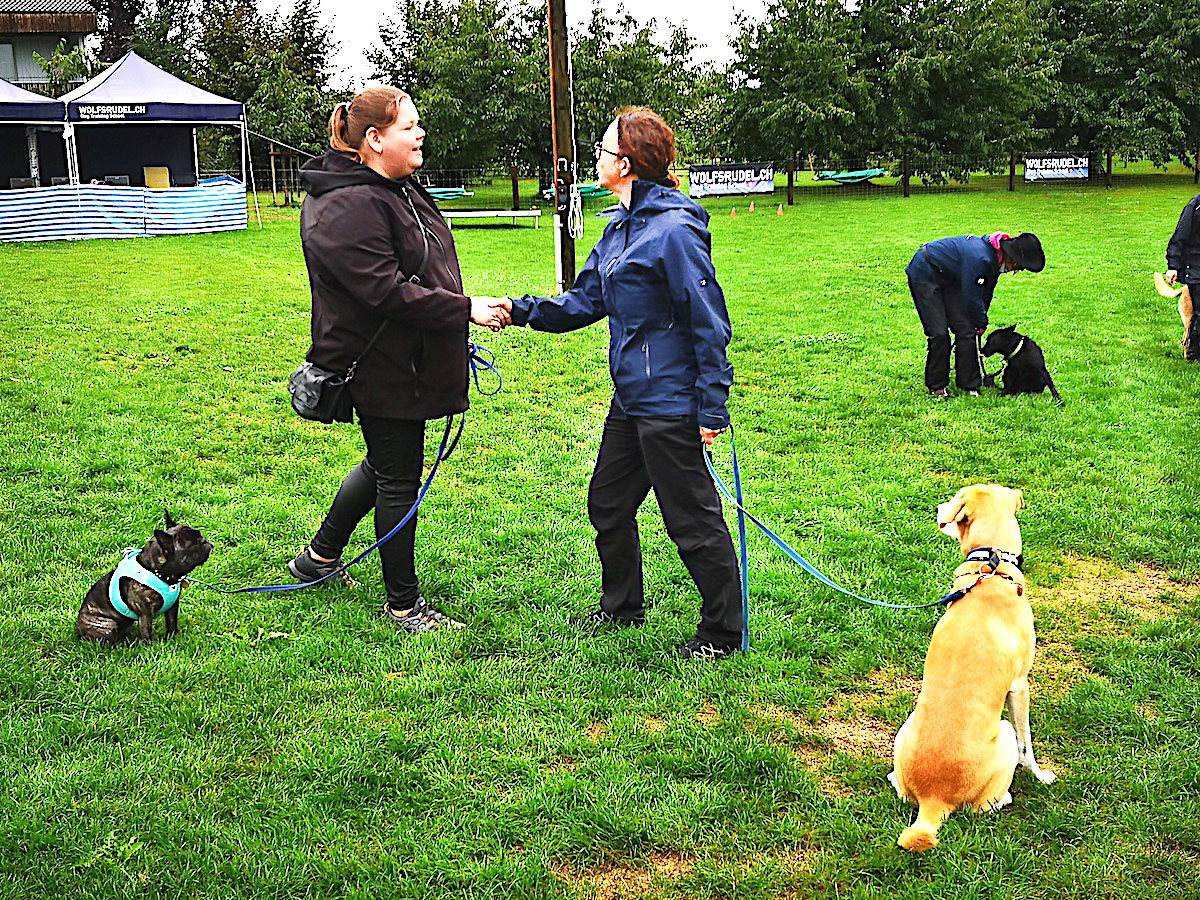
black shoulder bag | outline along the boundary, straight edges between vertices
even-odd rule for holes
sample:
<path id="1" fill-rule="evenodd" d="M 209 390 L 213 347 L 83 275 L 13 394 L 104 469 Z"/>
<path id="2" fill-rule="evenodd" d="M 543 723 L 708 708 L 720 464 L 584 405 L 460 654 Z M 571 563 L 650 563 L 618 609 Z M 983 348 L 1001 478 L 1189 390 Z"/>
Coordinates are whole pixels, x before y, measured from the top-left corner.
<path id="1" fill-rule="evenodd" d="M 348 385 L 353 381 L 359 362 L 369 352 L 389 323 L 385 318 L 357 359 L 352 362 L 344 374 L 326 370 L 306 361 L 294 372 L 289 381 L 292 407 L 302 418 L 327 424 L 353 421 L 353 406 Z M 401 190 L 409 205 L 423 240 L 423 255 L 416 274 L 407 278 L 410 283 L 419 284 L 429 255 L 429 243 L 424 224 L 417 212 L 405 188 Z"/>

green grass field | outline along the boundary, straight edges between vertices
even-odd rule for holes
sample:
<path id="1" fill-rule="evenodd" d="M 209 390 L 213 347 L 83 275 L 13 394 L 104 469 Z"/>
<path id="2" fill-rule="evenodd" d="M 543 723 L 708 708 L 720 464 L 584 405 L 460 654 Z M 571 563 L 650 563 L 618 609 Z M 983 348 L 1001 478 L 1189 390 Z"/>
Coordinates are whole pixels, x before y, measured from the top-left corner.
<path id="1" fill-rule="evenodd" d="M 714 255 L 734 323 L 732 411 L 751 507 L 835 580 L 884 600 L 923 603 L 946 592 L 958 547 L 934 528 L 933 508 L 964 484 L 995 480 L 1026 492 L 1022 526 L 1040 647 L 1032 678 L 1034 747 L 1061 780 L 1048 788 L 1018 773 L 1013 806 L 994 816 L 953 815 L 937 850 L 915 859 L 894 845 L 913 813 L 887 785 L 891 739 L 911 709 L 936 611 L 894 613 L 860 606 L 807 579 L 759 536 L 751 535 L 753 653 L 714 665 L 676 663 L 669 650 L 693 632 L 699 601 L 650 500 L 641 517 L 651 614 L 645 630 L 583 637 L 566 628 L 565 615 L 595 602 L 600 578 L 583 504 L 609 393 L 604 326 L 559 337 L 514 330 L 476 336 L 495 351 L 506 382 L 499 396 L 474 399 L 464 438 L 422 508 L 418 561 L 427 595 L 471 626 L 462 633 L 402 636 L 376 615 L 383 597 L 377 560 L 361 565 L 356 587 L 227 598 L 195 587 L 183 595 L 178 639 L 107 650 L 75 642 L 72 622 L 87 587 L 156 526 L 163 509 L 204 531 L 218 549 L 198 576 L 230 586 L 278 582 L 363 449 L 357 428 L 305 424 L 287 407 L 285 381 L 307 348 L 309 300 L 294 211 L 273 210 L 265 229 L 222 235 L 0 247 L 0 478 L 0 652 L 6 662 L 0 684 L 0 897 L 203 897 L 1132 898 L 1195 897 L 1200 835 L 1200 367 L 1182 362 L 1178 316 L 1149 280 L 1192 185 L 1183 180 L 1160 187 L 806 199 L 777 217 L 774 204 L 711 202 Z M 1067 406 L 1039 397 L 929 400 L 920 380 L 924 343 L 903 276 L 908 257 L 927 238 L 997 229 L 1038 231 L 1050 260 L 1044 273 L 1003 278 L 991 311 L 994 324 L 1016 323 L 1040 342 Z M 468 289 L 480 295 L 552 290 L 552 228 L 455 227 Z M 605 221 L 588 217 L 588 247 Z"/>

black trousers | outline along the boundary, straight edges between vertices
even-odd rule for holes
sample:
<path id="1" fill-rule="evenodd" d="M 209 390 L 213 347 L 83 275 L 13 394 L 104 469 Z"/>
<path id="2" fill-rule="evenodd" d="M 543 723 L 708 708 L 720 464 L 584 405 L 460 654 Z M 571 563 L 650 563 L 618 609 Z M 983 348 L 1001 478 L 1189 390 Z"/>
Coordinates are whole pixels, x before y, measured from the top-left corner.
<path id="1" fill-rule="evenodd" d="M 589 488 L 588 507 L 602 569 L 601 608 L 615 616 L 633 618 L 645 615 L 642 562 L 636 512 L 653 486 L 667 530 L 702 597 L 701 620 L 696 633 L 701 639 L 724 645 L 739 645 L 743 628 L 738 563 L 715 486 L 706 469 L 696 417 L 626 417 L 614 400 L 606 419 L 599 453 Z"/>
<path id="2" fill-rule="evenodd" d="M 342 553 L 358 523 L 374 508 L 375 538 L 381 538 L 396 526 L 416 501 L 422 478 L 425 422 L 360 416 L 360 424 L 367 447 L 366 459 L 345 478 L 320 528 L 311 543 L 312 550 L 324 558 L 335 558 Z M 415 569 L 416 514 L 402 530 L 379 549 L 388 603 L 400 610 L 410 608 L 421 593 Z"/>
<path id="3" fill-rule="evenodd" d="M 1188 331 L 1188 343 L 1186 355 L 1186 359 L 1192 361 L 1200 361 L 1200 283 L 1188 283 L 1188 287 L 1193 303 L 1193 310 Z"/>
<path id="4" fill-rule="evenodd" d="M 934 282 L 917 281 L 909 276 L 909 288 L 927 340 L 927 354 L 924 377 L 926 386 L 933 392 L 948 388 L 951 340 L 949 335 L 952 331 L 955 338 L 955 374 L 957 387 L 962 390 L 979 390 L 982 380 L 975 339 L 975 326 L 968 318 L 957 297 L 949 295 L 945 287 Z"/>

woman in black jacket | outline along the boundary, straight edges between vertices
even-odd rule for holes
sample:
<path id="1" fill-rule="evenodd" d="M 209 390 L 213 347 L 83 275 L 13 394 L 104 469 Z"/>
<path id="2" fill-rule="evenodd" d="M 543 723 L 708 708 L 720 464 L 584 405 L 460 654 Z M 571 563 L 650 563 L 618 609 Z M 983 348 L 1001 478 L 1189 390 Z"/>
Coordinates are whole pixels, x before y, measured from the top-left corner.
<path id="1" fill-rule="evenodd" d="M 341 554 L 357 524 L 373 508 L 376 537 L 382 537 L 398 524 L 416 500 L 423 468 L 425 421 L 462 412 L 467 409 L 468 321 L 498 330 L 510 321 L 504 305 L 465 296 L 452 236 L 430 195 L 411 176 L 422 164 L 423 131 L 413 101 L 398 88 L 370 88 L 336 107 L 329 122 L 331 151 L 304 166 L 300 178 L 308 195 L 301 215 L 301 235 L 312 295 L 312 345 L 306 360 L 324 369 L 343 372 L 362 355 L 349 388 L 367 446 L 366 458 L 346 478 L 312 542 L 288 566 L 300 582 L 314 581 L 342 567 Z M 379 550 L 387 593 L 386 616 L 401 628 L 417 633 L 457 625 L 422 597 L 414 563 L 416 516 Z M 362 353 L 381 324 L 388 324 L 368 352 Z"/>
<path id="2" fill-rule="evenodd" d="M 1188 286 L 1193 303 L 1186 343 L 1186 358 L 1190 361 L 1200 361 L 1200 222 L 1195 221 L 1200 213 L 1200 195 L 1196 195 L 1183 209 L 1176 228 L 1168 244 L 1166 255 L 1167 263 L 1166 281 L 1173 286 L 1178 281 Z"/>

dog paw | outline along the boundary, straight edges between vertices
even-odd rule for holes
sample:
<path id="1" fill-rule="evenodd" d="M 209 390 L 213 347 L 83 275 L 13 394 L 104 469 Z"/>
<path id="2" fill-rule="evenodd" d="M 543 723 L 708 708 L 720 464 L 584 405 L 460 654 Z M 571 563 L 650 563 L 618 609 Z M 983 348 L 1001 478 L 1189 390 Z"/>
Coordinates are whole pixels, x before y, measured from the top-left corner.
<path id="1" fill-rule="evenodd" d="M 1039 768 L 1033 768 L 1032 773 L 1042 784 L 1052 784 L 1057 780 L 1057 776 L 1051 770 Z"/>
<path id="2" fill-rule="evenodd" d="M 897 792 L 899 794 L 900 790 L 897 777 L 895 771 L 891 771 L 887 776 L 887 780 L 891 785 Z"/>

